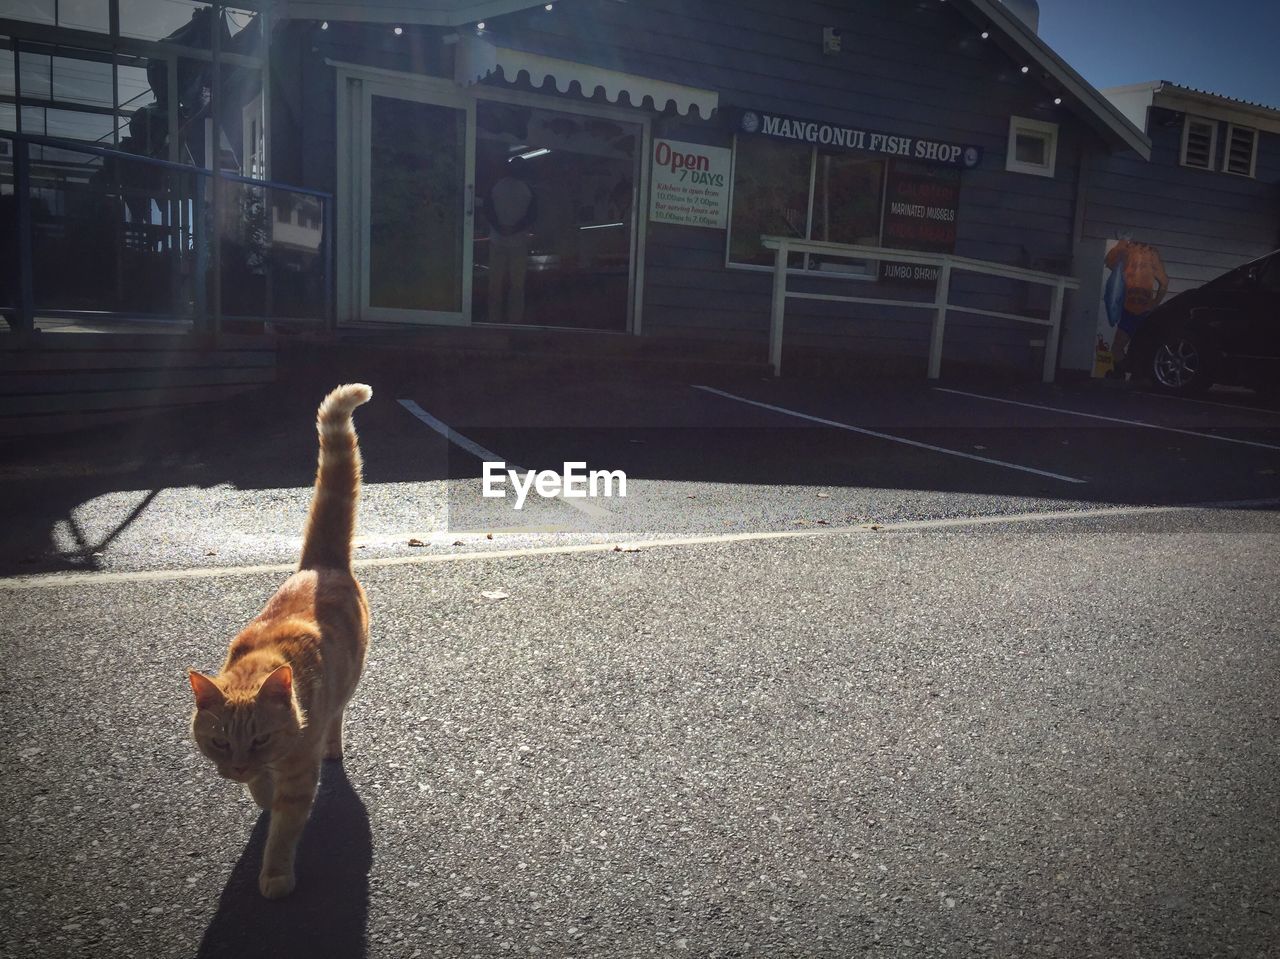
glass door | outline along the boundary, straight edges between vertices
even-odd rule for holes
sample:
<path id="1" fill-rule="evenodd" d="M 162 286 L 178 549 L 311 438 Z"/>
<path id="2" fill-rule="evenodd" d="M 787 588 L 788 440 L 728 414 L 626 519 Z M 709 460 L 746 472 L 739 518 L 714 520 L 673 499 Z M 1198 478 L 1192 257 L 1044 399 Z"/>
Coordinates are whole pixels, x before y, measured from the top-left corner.
<path id="1" fill-rule="evenodd" d="M 640 162 L 644 129 L 641 124 L 609 116 L 550 109 L 517 100 L 481 99 L 477 108 L 477 183 L 475 208 L 474 295 L 476 323 L 626 332 L 634 295 L 633 274 Z"/>
<path id="2" fill-rule="evenodd" d="M 474 102 L 446 90 L 422 92 L 377 81 L 363 83 L 356 181 L 360 193 L 359 254 L 356 259 L 359 275 L 358 306 L 360 318 L 367 321 L 450 324 L 469 324 L 471 295 L 474 140 Z"/>

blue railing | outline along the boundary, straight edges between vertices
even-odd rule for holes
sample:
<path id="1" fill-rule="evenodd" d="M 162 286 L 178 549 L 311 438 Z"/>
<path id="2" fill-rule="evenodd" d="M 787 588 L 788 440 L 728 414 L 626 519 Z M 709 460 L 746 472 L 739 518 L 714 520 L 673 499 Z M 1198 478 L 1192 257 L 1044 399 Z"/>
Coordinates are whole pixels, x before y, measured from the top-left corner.
<path id="1" fill-rule="evenodd" d="M 330 322 L 333 308 L 333 199 L 330 193 L 180 164 L 56 138 L 0 131 L 0 311 L 16 330 L 33 330 L 37 317 L 92 317 L 106 321 L 122 318 L 171 320 L 204 331 L 217 330 L 224 319 L 280 320 Z"/>

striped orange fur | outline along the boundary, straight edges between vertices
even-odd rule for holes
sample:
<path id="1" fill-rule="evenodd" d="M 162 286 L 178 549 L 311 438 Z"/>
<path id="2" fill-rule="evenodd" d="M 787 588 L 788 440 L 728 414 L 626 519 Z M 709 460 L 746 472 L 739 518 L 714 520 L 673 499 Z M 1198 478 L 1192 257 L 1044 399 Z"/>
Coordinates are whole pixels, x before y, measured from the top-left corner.
<path id="1" fill-rule="evenodd" d="M 369 619 L 366 597 L 352 570 L 350 561 L 362 464 L 351 412 L 372 397 L 370 387 L 351 383 L 331 391 L 317 411 L 319 457 L 314 494 L 306 526 L 298 571 L 285 581 L 258 616 L 233 639 L 220 671 L 212 676 L 191 669 L 188 674 L 196 703 L 191 729 L 197 745 L 223 777 L 245 784 L 257 803 L 272 814 L 258 887 L 265 897 L 281 898 L 295 889 L 294 859 L 297 843 L 310 813 L 323 759 L 342 759 L 343 712 L 359 681 L 368 645 Z"/>

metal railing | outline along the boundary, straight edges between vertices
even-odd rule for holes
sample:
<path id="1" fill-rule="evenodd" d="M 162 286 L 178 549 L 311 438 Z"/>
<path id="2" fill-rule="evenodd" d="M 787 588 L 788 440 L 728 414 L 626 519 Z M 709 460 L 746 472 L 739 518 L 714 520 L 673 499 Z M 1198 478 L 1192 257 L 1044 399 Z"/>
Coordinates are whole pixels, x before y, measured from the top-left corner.
<path id="1" fill-rule="evenodd" d="M 785 305 L 787 298 L 842 302 L 878 306 L 923 309 L 934 311 L 928 361 L 928 379 L 939 379 L 947 313 L 957 312 L 1033 324 L 1047 327 L 1043 373 L 1044 383 L 1052 382 L 1055 374 L 1065 291 L 1079 289 L 1079 282 L 1070 277 L 946 254 L 924 253 L 878 247 L 805 240 L 778 236 L 763 236 L 762 244 L 775 252 L 769 350 L 769 361 L 775 376 L 781 373 Z M 858 260 L 885 261 L 939 268 L 933 301 L 864 297 L 796 291 L 787 289 L 789 256 L 794 253 Z M 1021 281 L 1050 287 L 1052 294 L 1048 319 L 950 303 L 952 274 L 965 272 Z M 808 271 L 804 276 L 831 279 L 848 279 L 848 274 Z"/>
<path id="2" fill-rule="evenodd" d="M 36 317 L 173 320 L 188 323 L 198 331 L 217 331 L 224 319 L 331 321 L 333 308 L 333 199 L 330 193 L 157 159 L 72 141 L 0 130 L 0 311 L 19 332 L 33 330 Z"/>

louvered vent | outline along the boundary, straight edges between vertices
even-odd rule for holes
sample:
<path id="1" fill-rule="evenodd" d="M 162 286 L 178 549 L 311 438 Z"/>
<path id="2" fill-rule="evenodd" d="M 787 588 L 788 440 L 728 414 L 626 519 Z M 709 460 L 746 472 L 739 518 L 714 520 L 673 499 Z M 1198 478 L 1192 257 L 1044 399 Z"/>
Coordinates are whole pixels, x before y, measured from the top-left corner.
<path id="1" fill-rule="evenodd" d="M 1228 140 L 1225 161 L 1225 172 L 1251 177 L 1254 175 L 1253 165 L 1257 132 L 1254 128 L 1231 126 Z"/>
<path id="2" fill-rule="evenodd" d="M 1183 164 L 1190 167 L 1208 170 L 1213 168 L 1213 156 L 1215 124 L 1211 121 L 1188 118 L 1185 140 Z"/>

